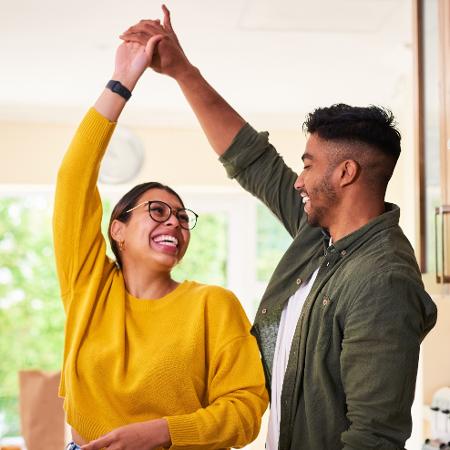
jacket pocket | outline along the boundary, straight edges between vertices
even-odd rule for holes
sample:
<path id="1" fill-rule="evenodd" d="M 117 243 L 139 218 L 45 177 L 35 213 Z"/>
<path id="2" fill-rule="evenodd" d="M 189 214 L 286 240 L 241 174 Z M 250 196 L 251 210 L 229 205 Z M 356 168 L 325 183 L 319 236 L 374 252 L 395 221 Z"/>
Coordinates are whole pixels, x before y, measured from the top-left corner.
<path id="1" fill-rule="evenodd" d="M 326 351 L 330 343 L 333 332 L 333 328 L 334 316 L 336 305 L 334 298 L 325 292 L 320 292 L 316 300 L 313 310 L 310 325 L 310 335 L 312 333 L 315 337 L 316 347 Z"/>

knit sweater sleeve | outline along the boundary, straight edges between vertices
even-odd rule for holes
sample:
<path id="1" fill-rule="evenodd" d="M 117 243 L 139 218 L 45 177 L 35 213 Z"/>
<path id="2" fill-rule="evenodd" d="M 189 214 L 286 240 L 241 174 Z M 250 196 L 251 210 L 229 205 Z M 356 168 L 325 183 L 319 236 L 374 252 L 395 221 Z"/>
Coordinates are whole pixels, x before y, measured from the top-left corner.
<path id="1" fill-rule="evenodd" d="M 102 209 L 98 190 L 96 186 L 100 163 L 115 126 L 92 108 L 88 112 L 81 123 L 65 155 L 57 176 L 53 221 L 54 242 L 57 271 L 65 309 L 67 310 L 71 291 L 76 288 L 77 283 L 82 283 L 88 276 L 92 277 L 106 259 L 106 247 L 101 232 Z"/>
<path id="2" fill-rule="evenodd" d="M 262 416 L 268 404 L 268 396 L 265 387 L 264 376 L 259 351 L 254 337 L 249 334 L 250 324 L 238 300 L 234 297 L 220 304 L 216 310 L 212 309 L 210 314 L 211 320 L 208 339 L 211 355 L 208 379 L 208 405 L 192 413 L 167 417 L 172 443 L 171 449 L 214 449 L 232 447 L 238 448 L 246 445 L 255 439 L 259 432 Z"/>

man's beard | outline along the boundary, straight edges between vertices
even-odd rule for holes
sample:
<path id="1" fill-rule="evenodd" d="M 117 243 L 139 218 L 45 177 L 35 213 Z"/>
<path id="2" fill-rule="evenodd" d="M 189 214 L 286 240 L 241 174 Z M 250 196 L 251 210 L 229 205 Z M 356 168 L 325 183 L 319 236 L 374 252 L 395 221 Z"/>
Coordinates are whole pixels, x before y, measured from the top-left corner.
<path id="1" fill-rule="evenodd" d="M 307 221 L 310 226 L 315 227 L 321 227 L 326 228 L 327 216 L 329 213 L 331 206 L 335 204 L 337 195 L 335 190 L 328 180 L 329 176 L 328 172 L 317 185 L 317 186 L 307 193 L 312 202 L 312 198 L 316 198 L 320 196 L 324 205 L 318 207 L 310 206 L 311 210 L 309 214 L 307 212 Z"/>

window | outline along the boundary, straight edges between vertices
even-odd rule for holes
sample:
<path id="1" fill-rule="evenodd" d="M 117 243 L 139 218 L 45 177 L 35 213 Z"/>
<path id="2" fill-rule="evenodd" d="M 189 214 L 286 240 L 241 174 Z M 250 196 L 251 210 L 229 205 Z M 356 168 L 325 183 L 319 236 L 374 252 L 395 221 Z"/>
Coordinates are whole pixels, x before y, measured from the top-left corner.
<path id="1" fill-rule="evenodd" d="M 0 197 L 0 320 L 1 327 L 0 358 L 0 438 L 20 435 L 18 399 L 18 383 L 17 370 L 24 369 L 58 370 L 61 364 L 63 348 L 64 313 L 59 297 L 59 289 L 54 261 L 51 228 L 53 193 L 51 189 L 13 191 L 4 189 Z M 267 282 L 277 262 L 290 242 L 290 237 L 267 209 L 259 204 L 248 194 L 242 191 L 211 190 L 207 193 L 198 189 L 179 189 L 187 206 L 198 212 L 200 216 L 198 224 L 192 233 L 190 246 L 184 259 L 174 271 L 174 277 L 179 280 L 187 278 L 206 283 L 226 286 L 237 294 L 252 321 L 260 298 Z M 112 207 L 126 189 L 121 189 L 119 195 L 115 190 L 102 188 L 104 215 L 102 226 L 105 234 Z"/>
<path id="2" fill-rule="evenodd" d="M 438 36 L 438 8 L 436 0 L 426 1 L 426 5 L 423 9 L 423 92 L 424 105 L 423 126 L 425 190 L 424 196 L 425 220 L 425 240 L 426 244 L 425 271 L 435 273 L 437 269 L 435 258 L 435 245 L 434 214 L 435 208 L 441 205 L 440 152 L 439 111 Z"/>
<path id="3" fill-rule="evenodd" d="M 0 324 L 1 329 L 0 354 L 0 436 L 19 436 L 18 403 L 18 377 L 17 373 L 18 369 L 39 368 L 45 370 L 56 370 L 60 368 L 63 340 L 64 313 L 59 298 L 59 287 L 56 277 L 51 234 L 51 210 L 52 200 L 48 193 L 38 194 L 27 193 L 26 195 L 16 195 L 0 198 Z"/>

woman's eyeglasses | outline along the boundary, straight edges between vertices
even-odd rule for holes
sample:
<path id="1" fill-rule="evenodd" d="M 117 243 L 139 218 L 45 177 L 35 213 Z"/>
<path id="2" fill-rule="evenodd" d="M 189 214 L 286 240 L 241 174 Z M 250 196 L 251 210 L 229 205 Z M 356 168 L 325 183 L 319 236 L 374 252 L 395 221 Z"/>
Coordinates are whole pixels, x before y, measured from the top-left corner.
<path id="1" fill-rule="evenodd" d="M 154 221 L 162 223 L 168 220 L 172 214 L 174 214 L 182 228 L 189 230 L 193 229 L 197 222 L 198 215 L 190 209 L 180 208 L 173 209 L 170 205 L 162 201 L 145 201 L 124 212 L 128 213 L 144 205 L 148 206 L 148 211 L 150 216 Z"/>

